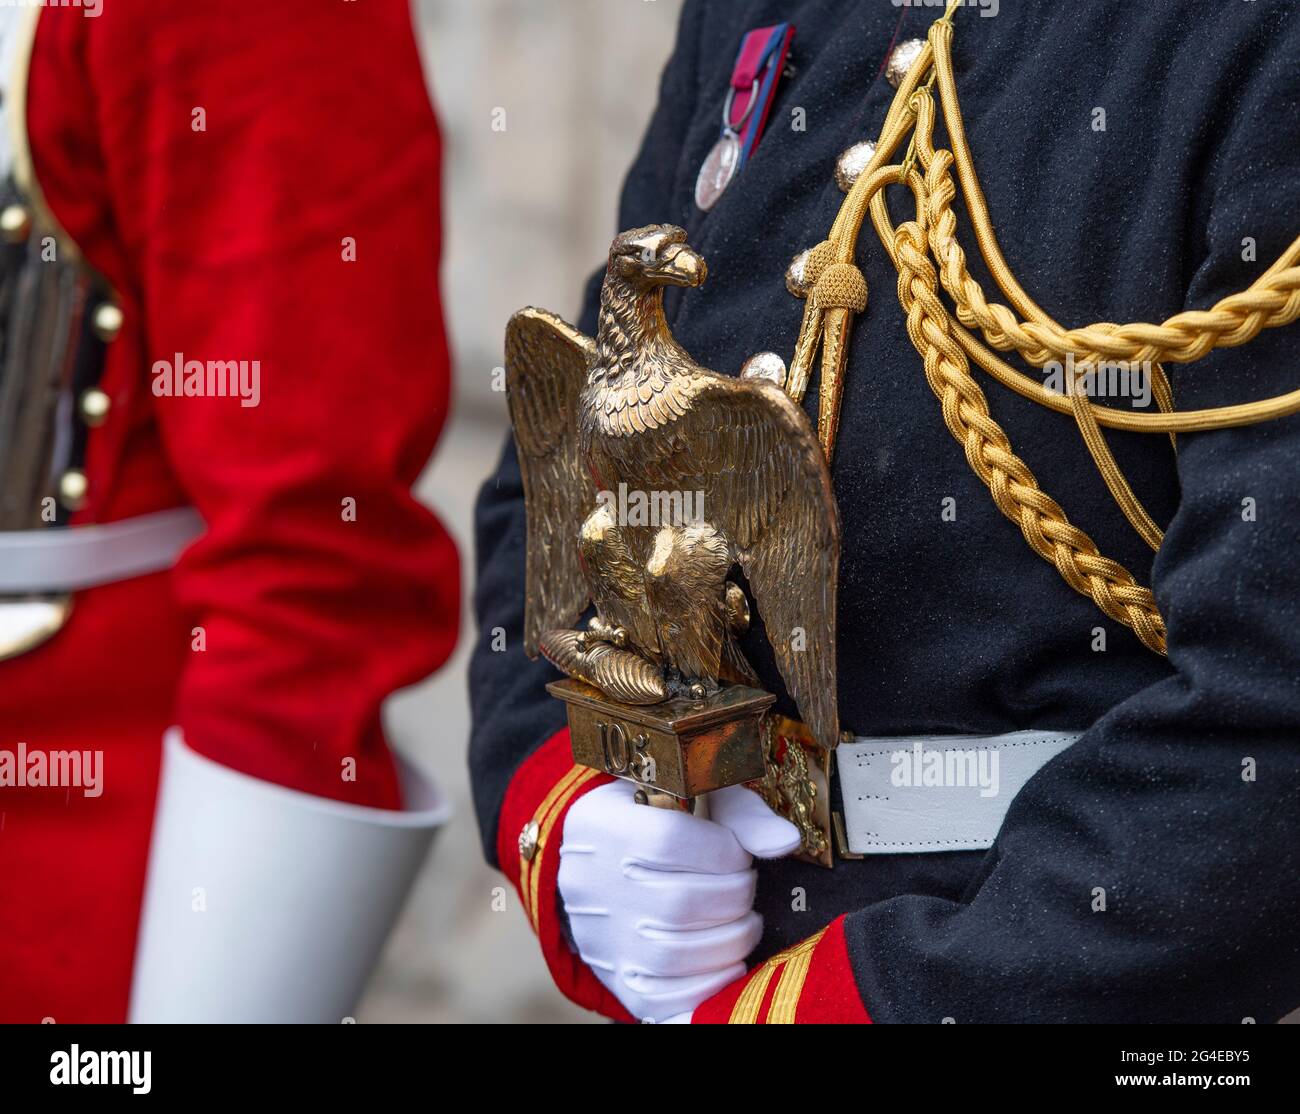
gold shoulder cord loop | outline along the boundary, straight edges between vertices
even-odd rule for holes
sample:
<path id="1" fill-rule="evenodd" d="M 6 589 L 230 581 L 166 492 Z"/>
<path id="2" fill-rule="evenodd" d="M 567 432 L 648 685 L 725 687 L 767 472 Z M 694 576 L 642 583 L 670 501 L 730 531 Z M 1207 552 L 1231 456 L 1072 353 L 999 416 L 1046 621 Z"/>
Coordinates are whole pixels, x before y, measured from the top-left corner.
<path id="1" fill-rule="evenodd" d="M 787 388 L 797 402 L 805 395 L 816 353 L 821 350 L 819 434 L 828 459 L 834 446 L 852 316 L 866 308 L 866 287 L 854 262 L 858 235 L 867 213 L 898 274 L 898 299 L 907 317 L 907 333 L 924 362 L 926 380 L 941 404 L 945 423 L 1003 514 L 1018 525 L 1031 548 L 1054 565 L 1071 588 L 1092 599 L 1104 614 L 1132 628 L 1142 643 L 1155 652 L 1166 653 L 1165 625 L 1149 589 L 1140 586 L 1123 566 L 1101 555 L 1096 545 L 1041 488 L 990 414 L 985 396 L 971 373 L 972 360 L 1004 386 L 1056 412 L 1072 416 L 1109 490 L 1132 526 L 1154 551 L 1164 535 L 1132 490 L 1108 447 L 1102 428 L 1168 435 L 1176 452 L 1175 434 L 1248 425 L 1300 412 L 1300 389 L 1264 400 L 1195 411 L 1176 411 L 1163 363 L 1192 363 L 1218 348 L 1244 345 L 1263 330 L 1293 323 L 1300 315 L 1300 237 L 1252 286 L 1205 311 L 1185 311 L 1158 325 L 1099 323 L 1067 330 L 1040 308 L 1019 284 L 1000 250 L 967 142 L 952 66 L 953 17 L 963 0 L 951 0 L 945 13 L 930 29 L 927 44 L 896 93 L 871 160 L 848 193 L 826 241 L 814 248 L 807 264 L 809 294 Z M 1149 368 L 1158 413 L 1117 410 L 1090 401 L 1088 381 L 1118 363 Z M 990 301 L 969 271 L 956 232 L 954 167 L 981 256 L 1009 306 Z M 885 187 L 905 185 L 916 198 L 916 219 L 895 227 L 889 215 Z M 1014 351 L 1034 368 L 1061 367 L 1063 390 L 1056 391 L 1000 358 L 996 353 Z M 951 150 L 934 148 L 936 87 Z M 906 137 L 909 145 L 900 165 L 886 165 Z M 955 321 L 938 295 L 941 287 L 955 305 Z"/>

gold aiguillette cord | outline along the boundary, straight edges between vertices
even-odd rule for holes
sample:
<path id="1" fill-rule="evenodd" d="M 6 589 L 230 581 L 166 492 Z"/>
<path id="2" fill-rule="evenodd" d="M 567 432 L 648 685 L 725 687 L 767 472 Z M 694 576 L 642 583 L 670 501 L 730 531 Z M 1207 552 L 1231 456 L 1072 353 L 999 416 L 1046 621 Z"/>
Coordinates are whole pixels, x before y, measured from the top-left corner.
<path id="1" fill-rule="evenodd" d="M 1055 566 L 1071 588 L 1092 599 L 1107 616 L 1130 627 L 1150 650 L 1166 653 L 1165 625 L 1152 596 L 1122 565 L 1101 555 L 1096 545 L 1041 488 L 994 419 L 969 367 L 972 360 L 1004 386 L 1049 409 L 1073 416 L 1109 490 L 1134 528 L 1154 550 L 1164 535 L 1131 489 L 1105 441 L 1102 428 L 1167 435 L 1243 426 L 1300 412 L 1300 390 L 1253 402 L 1193 411 L 1176 411 L 1162 363 L 1192 363 L 1215 349 L 1246 344 L 1263 330 L 1293 323 L 1300 313 L 1300 237 L 1254 284 L 1205 311 L 1183 312 L 1157 325 L 1099 323 L 1067 330 L 1040 308 L 1019 284 L 1001 252 L 968 147 L 952 66 L 953 18 L 962 0 L 951 0 L 944 16 L 932 25 L 925 48 L 897 91 L 871 159 L 848 193 L 827 239 L 810 251 L 804 273 L 809 293 L 786 390 L 801 402 L 817 355 L 821 353 L 819 435 L 829 460 L 835 444 L 853 315 L 866 309 L 866 284 L 854 261 L 858 236 L 867 213 L 898 274 L 898 299 L 907 316 L 907 332 L 923 361 L 926 379 L 942 406 L 944 421 L 1003 514 L 1018 525 L 1031 548 Z M 1088 369 L 1119 362 L 1150 367 L 1158 413 L 1117 410 L 1090 401 L 1084 380 Z M 990 301 L 970 273 L 956 234 L 954 166 L 982 258 L 1009 306 Z M 1014 351 L 1038 369 L 1054 362 L 1077 369 L 1062 394 L 1003 360 L 993 350 Z M 904 184 L 916 199 L 915 219 L 895 227 L 889 215 L 885 186 Z M 933 147 L 936 86 L 951 150 Z M 910 143 L 900 164 L 886 165 L 906 137 Z M 938 295 L 940 285 L 955 305 L 955 321 Z"/>

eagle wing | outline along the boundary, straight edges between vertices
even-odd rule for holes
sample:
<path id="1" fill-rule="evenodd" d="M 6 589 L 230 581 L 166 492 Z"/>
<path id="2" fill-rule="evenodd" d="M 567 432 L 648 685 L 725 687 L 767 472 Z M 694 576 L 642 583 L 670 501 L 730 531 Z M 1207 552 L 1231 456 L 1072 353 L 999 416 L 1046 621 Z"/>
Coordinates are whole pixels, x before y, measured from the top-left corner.
<path id="1" fill-rule="evenodd" d="M 778 386 L 761 380 L 740 380 L 701 371 L 674 382 L 662 424 L 650 412 L 646 420 L 659 426 L 651 483 L 704 492 L 703 519 L 725 531 L 747 576 L 784 681 L 816 739 L 829 749 L 839 741 L 835 677 L 836 593 L 839 552 L 839 519 L 824 454 L 806 415 Z"/>
<path id="2" fill-rule="evenodd" d="M 594 342 L 554 314 L 530 307 L 515 314 L 506 326 L 505 363 L 508 402 L 522 476 L 527 512 L 525 651 L 536 658 L 541 634 L 548 629 L 573 626 L 588 602 L 588 589 L 581 570 L 578 545 L 583 521 L 593 507 L 591 477 L 580 460 L 577 421 L 578 397 L 586 379 L 588 362 L 594 355 Z"/>

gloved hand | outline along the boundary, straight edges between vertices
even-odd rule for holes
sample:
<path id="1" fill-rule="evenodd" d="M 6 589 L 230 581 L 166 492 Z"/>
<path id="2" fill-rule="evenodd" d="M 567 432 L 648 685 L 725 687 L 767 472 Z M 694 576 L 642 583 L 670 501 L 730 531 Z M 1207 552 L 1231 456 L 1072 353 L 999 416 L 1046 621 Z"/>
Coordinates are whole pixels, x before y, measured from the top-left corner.
<path id="1" fill-rule="evenodd" d="M 690 1011 L 745 972 L 744 958 L 758 944 L 762 919 L 753 910 L 756 880 L 751 857 L 774 858 L 793 852 L 801 843 L 796 827 L 772 812 L 758 795 L 740 785 L 709 794 L 709 819 L 634 803 L 635 786 L 620 780 L 590 792 L 572 806 L 565 819 L 557 884 L 581 958 L 636 1019 L 662 1021 Z"/>

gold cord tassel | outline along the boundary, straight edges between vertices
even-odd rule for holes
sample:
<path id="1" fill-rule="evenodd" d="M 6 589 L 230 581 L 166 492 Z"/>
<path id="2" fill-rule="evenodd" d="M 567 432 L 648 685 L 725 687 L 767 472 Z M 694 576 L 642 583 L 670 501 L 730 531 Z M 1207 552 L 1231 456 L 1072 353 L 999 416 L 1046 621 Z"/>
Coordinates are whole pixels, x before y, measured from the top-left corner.
<path id="1" fill-rule="evenodd" d="M 868 289 L 860 271 L 853 263 L 835 262 L 821 269 L 809 298 L 809 306 L 822 313 L 821 332 L 822 354 L 818 426 L 819 438 L 828 462 L 832 457 L 838 427 L 848 350 L 848 335 L 852 325 L 853 315 L 865 311 L 868 299 Z"/>
<path id="2" fill-rule="evenodd" d="M 811 376 L 811 372 L 817 353 L 821 336 L 822 312 L 809 302 L 805 307 L 803 323 L 793 359 L 790 366 L 786 387 L 787 393 L 796 403 L 801 403 L 807 390 Z"/>

